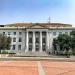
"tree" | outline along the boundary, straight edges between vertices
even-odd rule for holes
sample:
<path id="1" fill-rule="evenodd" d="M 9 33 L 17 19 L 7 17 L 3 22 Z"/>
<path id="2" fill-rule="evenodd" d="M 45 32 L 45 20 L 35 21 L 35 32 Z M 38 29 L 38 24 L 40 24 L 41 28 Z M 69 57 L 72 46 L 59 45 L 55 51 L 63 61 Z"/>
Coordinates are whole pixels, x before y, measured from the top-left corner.
<path id="1" fill-rule="evenodd" d="M 75 30 L 74 30 L 70 33 L 71 37 L 71 46 L 70 44 L 72 51 L 72 53 L 75 53 Z"/>
<path id="2" fill-rule="evenodd" d="M 74 30 L 70 32 L 70 35 L 74 37 L 75 37 L 75 30 Z"/>
<path id="3" fill-rule="evenodd" d="M 0 34 L 0 52 L 1 54 L 1 50 L 5 50 L 5 49 L 9 50 L 11 46 L 10 43 L 11 45 L 11 38 L 6 36 L 7 35 Z"/>
<path id="4" fill-rule="evenodd" d="M 57 48 L 57 46 L 58 42 L 56 38 L 54 38 L 53 41 L 53 47 L 54 51 L 53 54 L 56 54 Z"/>
<path id="5" fill-rule="evenodd" d="M 67 54 L 67 57 L 69 52 L 70 47 L 71 37 L 69 35 L 65 34 L 59 34 L 58 38 L 57 36 L 58 45 L 60 49 L 60 51 L 64 51 L 65 50 Z"/>

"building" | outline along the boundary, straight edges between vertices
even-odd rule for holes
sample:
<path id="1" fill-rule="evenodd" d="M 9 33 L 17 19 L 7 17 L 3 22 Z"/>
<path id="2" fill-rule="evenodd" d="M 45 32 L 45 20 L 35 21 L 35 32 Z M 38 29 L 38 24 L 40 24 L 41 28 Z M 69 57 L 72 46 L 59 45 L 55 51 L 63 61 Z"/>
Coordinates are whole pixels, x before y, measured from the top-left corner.
<path id="1" fill-rule="evenodd" d="M 55 38 L 60 34 L 67 33 L 65 34 L 70 34 L 71 31 L 75 29 L 75 28 L 71 27 L 73 26 L 69 24 L 54 23 L 17 23 L 13 24 L 10 24 L 2 26 L 2 24 L 0 28 L 0 33 L 2 33 L 6 35 L 11 37 L 12 38 L 11 49 L 9 49 L 17 53 L 18 52 L 24 52 L 22 53 L 27 52 L 42 52 L 46 51 L 45 52 L 49 51 L 52 52 L 53 45 L 52 47 L 53 38 Z"/>

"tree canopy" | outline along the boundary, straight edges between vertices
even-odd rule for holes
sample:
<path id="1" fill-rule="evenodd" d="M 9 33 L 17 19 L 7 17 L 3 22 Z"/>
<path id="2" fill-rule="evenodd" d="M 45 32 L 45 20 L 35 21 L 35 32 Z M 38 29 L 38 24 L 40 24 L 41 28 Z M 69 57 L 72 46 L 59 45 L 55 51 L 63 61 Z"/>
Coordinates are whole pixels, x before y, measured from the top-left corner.
<path id="1" fill-rule="evenodd" d="M 11 38 L 6 36 L 7 35 L 0 34 L 0 52 L 2 50 L 6 50 L 4 49 L 9 50 L 11 46 L 11 44 L 10 46 L 11 42 Z"/>
<path id="2" fill-rule="evenodd" d="M 70 35 L 66 34 L 59 34 L 59 36 L 55 39 L 54 37 L 53 42 L 53 46 L 56 51 L 57 46 L 59 46 L 60 51 L 62 51 L 66 50 L 67 51 L 72 50 L 72 52 L 75 52 L 75 30 L 73 31 L 72 32 L 71 30 Z"/>

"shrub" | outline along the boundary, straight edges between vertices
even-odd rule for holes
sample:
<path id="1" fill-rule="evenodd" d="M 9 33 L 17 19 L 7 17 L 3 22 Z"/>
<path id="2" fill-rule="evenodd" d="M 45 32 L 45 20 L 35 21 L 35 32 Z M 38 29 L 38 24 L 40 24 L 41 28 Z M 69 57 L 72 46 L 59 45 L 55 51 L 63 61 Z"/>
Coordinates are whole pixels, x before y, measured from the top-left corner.
<path id="1" fill-rule="evenodd" d="M 17 54 L 15 52 L 11 51 L 10 50 L 9 54 Z"/>
<path id="2" fill-rule="evenodd" d="M 8 54 L 8 51 L 4 50 L 0 53 L 3 54 Z"/>

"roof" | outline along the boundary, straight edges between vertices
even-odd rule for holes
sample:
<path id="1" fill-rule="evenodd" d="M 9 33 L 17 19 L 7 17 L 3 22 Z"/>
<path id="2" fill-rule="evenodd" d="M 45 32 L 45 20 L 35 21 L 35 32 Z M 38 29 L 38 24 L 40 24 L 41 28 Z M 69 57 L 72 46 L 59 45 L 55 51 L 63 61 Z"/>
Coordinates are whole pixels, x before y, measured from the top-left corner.
<path id="1" fill-rule="evenodd" d="M 12 27 L 24 27 L 28 28 L 32 27 L 36 25 L 38 26 L 38 25 L 42 26 L 46 28 L 55 27 L 72 27 L 72 25 L 68 24 L 56 23 L 15 23 L 13 24 L 8 24 L 5 26 Z"/>
<path id="2" fill-rule="evenodd" d="M 13 24 L 8 24 L 5 26 L 14 27 L 23 27 L 23 26 L 27 27 L 32 26 L 32 23 L 15 23 Z"/>

